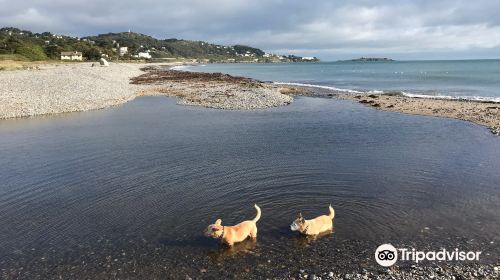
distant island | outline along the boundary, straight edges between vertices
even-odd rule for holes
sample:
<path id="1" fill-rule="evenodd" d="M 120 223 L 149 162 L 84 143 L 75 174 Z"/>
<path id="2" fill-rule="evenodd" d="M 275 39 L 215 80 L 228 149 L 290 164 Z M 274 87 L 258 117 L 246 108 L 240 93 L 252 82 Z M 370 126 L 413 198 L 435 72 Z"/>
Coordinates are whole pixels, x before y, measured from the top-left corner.
<path id="1" fill-rule="evenodd" d="M 179 62 L 189 62 L 208 63 L 215 62 L 224 63 L 247 62 L 261 63 L 284 62 L 313 62 L 320 60 L 315 57 L 304 57 L 289 55 L 267 53 L 257 48 L 241 45 L 226 46 L 200 41 L 195 41 L 179 39 L 159 39 L 139 33 L 131 32 L 110 33 L 84 37 L 76 37 L 54 34 L 49 32 L 37 33 L 12 27 L 0 28 L 0 60 L 26 60 L 30 61 L 53 60 L 81 60 L 94 61 L 104 58 L 110 60 L 123 60 L 127 61 L 136 60 Z"/>
<path id="2" fill-rule="evenodd" d="M 339 61 L 344 61 L 361 62 L 375 62 L 390 61 L 394 61 L 393 59 L 385 58 L 367 57 L 360 57 L 360 58 L 348 60 L 341 60 Z"/>

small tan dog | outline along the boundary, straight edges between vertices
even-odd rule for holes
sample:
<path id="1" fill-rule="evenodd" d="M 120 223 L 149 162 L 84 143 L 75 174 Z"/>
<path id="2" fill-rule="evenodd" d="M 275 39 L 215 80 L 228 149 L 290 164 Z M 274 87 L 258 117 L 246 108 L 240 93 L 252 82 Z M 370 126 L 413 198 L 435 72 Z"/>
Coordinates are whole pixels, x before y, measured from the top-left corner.
<path id="1" fill-rule="evenodd" d="M 316 235 L 333 229 L 333 219 L 335 215 L 335 212 L 331 205 L 329 207 L 329 215 L 323 215 L 310 220 L 305 220 L 300 212 L 297 219 L 292 223 L 290 227 L 292 231 L 298 231 L 303 234 L 308 235 Z"/>
<path id="2" fill-rule="evenodd" d="M 205 231 L 205 235 L 209 237 L 220 239 L 231 247 L 234 243 L 243 241 L 249 237 L 256 239 L 257 235 L 257 227 L 256 222 L 260 219 L 261 215 L 261 209 L 255 204 L 254 206 L 257 212 L 256 217 L 252 220 L 244 221 L 236 225 L 232 226 L 223 226 L 220 218 L 213 224 L 209 225 Z"/>

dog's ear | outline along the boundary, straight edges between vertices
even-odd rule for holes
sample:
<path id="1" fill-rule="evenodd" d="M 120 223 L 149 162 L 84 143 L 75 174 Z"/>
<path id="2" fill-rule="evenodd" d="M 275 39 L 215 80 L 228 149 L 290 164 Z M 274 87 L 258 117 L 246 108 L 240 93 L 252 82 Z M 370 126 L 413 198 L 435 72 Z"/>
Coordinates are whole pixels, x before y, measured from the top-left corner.
<path id="1" fill-rule="evenodd" d="M 303 217 L 301 212 L 299 212 L 298 217 L 300 219 L 304 218 Z"/>
<path id="2" fill-rule="evenodd" d="M 222 222 L 221 219 L 217 219 L 215 223 L 215 225 L 221 225 Z"/>

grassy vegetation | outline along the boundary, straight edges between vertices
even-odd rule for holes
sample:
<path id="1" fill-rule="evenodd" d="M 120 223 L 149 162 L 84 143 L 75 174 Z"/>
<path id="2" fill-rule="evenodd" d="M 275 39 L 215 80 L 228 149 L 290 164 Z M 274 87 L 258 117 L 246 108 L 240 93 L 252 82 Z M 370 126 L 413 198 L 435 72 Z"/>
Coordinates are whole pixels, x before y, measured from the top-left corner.
<path id="1" fill-rule="evenodd" d="M 42 47 L 37 45 L 23 44 L 16 49 L 16 54 L 19 56 L 24 57 L 32 61 L 38 61 L 45 60 L 48 58 L 44 51 Z"/>
<path id="2" fill-rule="evenodd" d="M 143 59 L 137 57 L 138 52 L 148 52 L 152 58 L 157 60 L 168 59 L 172 61 L 191 61 L 196 60 L 202 62 L 274 62 L 301 61 L 301 57 L 291 56 L 265 56 L 265 52 L 257 48 L 242 45 L 226 46 L 199 41 L 175 39 L 157 39 L 147 35 L 132 32 L 110 33 L 80 38 L 53 34 L 49 32 L 37 33 L 10 27 L 0 29 L 0 55 L 13 57 L 12 61 L 28 60 L 33 61 L 38 61 L 50 59 L 59 61 L 61 51 L 80 51 L 86 60 L 95 61 L 103 57 L 116 61 L 121 60 L 127 61 Z M 120 47 L 128 47 L 128 52 L 124 55 L 119 54 Z"/>

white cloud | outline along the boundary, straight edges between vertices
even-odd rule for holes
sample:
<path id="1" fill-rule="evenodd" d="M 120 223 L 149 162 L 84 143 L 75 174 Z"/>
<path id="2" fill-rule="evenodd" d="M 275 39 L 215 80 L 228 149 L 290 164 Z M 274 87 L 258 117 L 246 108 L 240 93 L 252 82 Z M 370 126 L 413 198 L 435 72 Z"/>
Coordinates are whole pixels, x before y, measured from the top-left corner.
<path id="1" fill-rule="evenodd" d="M 132 30 L 163 38 L 173 37 L 205 40 L 228 44 L 243 43 L 274 51 L 289 50 L 295 53 L 331 57 L 352 54 L 410 54 L 425 57 L 431 54 L 452 53 L 473 55 L 490 51 L 489 55 L 500 56 L 500 18 L 496 15 L 500 8 L 500 1 L 489 0 L 468 1 L 464 0 L 378 1 L 361 0 L 355 1 L 336 1 L 262 0 L 248 1 L 226 0 L 186 0 L 180 1 L 166 0 L 149 0 L 143 1 L 121 0 L 98 1 L 94 0 L 77 1 L 65 0 L 27 1 L 0 0 L 0 6 L 10 8 L 0 10 L 0 26 L 15 26 L 36 31 L 49 31 L 81 36 L 99 33 Z"/>

